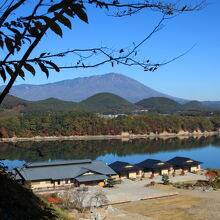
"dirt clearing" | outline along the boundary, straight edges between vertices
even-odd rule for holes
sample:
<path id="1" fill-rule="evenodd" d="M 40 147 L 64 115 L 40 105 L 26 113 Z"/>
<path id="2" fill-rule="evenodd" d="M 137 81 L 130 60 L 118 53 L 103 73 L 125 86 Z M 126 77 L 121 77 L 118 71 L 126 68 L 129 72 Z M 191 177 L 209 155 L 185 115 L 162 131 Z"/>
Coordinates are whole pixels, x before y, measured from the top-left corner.
<path id="1" fill-rule="evenodd" d="M 126 215 L 127 219 L 138 219 L 142 220 L 146 219 L 159 220 L 220 220 L 220 191 L 204 192 L 193 191 L 185 190 L 179 190 L 180 195 L 174 197 L 164 198 L 152 200 L 142 201 L 119 205 L 115 205 L 114 208 L 116 208 Z M 168 191 L 174 188 L 167 186 L 161 188 L 160 184 L 158 188 L 165 190 L 166 187 Z M 117 219 L 116 217 L 108 215 L 106 219 L 111 220 Z M 118 219 L 124 220 L 123 215 L 119 216 L 118 215 Z"/>

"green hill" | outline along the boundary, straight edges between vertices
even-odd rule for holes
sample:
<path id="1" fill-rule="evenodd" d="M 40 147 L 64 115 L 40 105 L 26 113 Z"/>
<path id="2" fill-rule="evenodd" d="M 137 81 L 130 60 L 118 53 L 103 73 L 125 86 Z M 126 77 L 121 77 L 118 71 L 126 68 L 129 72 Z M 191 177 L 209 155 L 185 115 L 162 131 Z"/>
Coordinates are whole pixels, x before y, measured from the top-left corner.
<path id="1" fill-rule="evenodd" d="M 92 96 L 83 101 L 78 103 L 69 101 L 65 101 L 54 98 L 50 98 L 45 100 L 37 101 L 29 101 L 21 99 L 11 95 L 8 95 L 3 102 L 0 108 L 0 116 L 18 114 L 21 112 L 50 112 L 67 111 L 77 109 L 93 112 L 104 113 L 126 113 L 131 112 L 136 110 L 147 109 L 152 112 L 166 114 L 172 113 L 181 112 L 192 110 L 205 111 L 213 111 L 214 108 L 197 101 L 192 101 L 185 104 L 180 104 L 168 98 L 160 97 L 155 97 L 142 100 L 135 104 L 131 103 L 119 96 L 109 93 L 99 93 Z"/>
<path id="2" fill-rule="evenodd" d="M 79 109 L 87 111 L 103 113 L 117 113 L 128 112 L 139 109 L 143 109 L 141 107 L 131 103 L 127 101 L 119 96 L 109 93 L 99 93 L 79 103 L 68 101 L 64 101 L 54 98 L 50 98 L 45 100 L 37 101 L 27 101 L 10 95 L 6 97 L 4 101 L 2 106 L 2 110 L 4 110 L 4 116 L 7 112 L 11 114 L 15 111 L 15 113 L 22 112 L 44 112 L 49 111 L 53 112 L 58 111 L 66 111 L 75 109 Z M 23 104 L 23 107 L 18 111 L 15 107 Z"/>
<path id="3" fill-rule="evenodd" d="M 79 103 L 79 107 L 84 110 L 91 111 L 91 112 L 110 113 L 129 112 L 138 109 L 140 109 L 140 107 L 136 106 L 137 105 L 131 103 L 124 99 L 119 96 L 109 93 L 100 93 L 90 97 L 87 99 Z"/>
<path id="4" fill-rule="evenodd" d="M 160 97 L 152 97 L 154 98 L 150 98 L 142 100 L 137 103 L 136 104 L 146 108 L 153 112 L 160 113 L 174 113 L 179 111 L 183 112 L 184 111 L 194 110 L 201 111 L 211 111 L 215 109 L 198 101 L 191 101 L 187 103 L 183 104 L 180 104 L 171 99 Z"/>
<path id="5" fill-rule="evenodd" d="M 211 110 L 215 109 L 214 108 L 202 103 L 198 101 L 191 101 L 182 105 L 183 109 L 188 110 L 201 110 L 205 111 L 206 109 L 206 111 Z"/>
<path id="6" fill-rule="evenodd" d="M 182 109 L 182 105 L 176 102 L 175 101 L 168 98 L 160 97 L 153 97 L 151 98 L 145 99 L 138 102 L 135 104 L 141 106 L 150 110 L 153 112 L 162 113 L 170 113 L 178 111 Z"/>
<path id="7" fill-rule="evenodd" d="M 64 101 L 57 99 L 53 98 L 49 98 L 49 99 L 38 101 L 33 102 L 29 102 L 25 109 L 22 111 L 27 112 L 36 112 L 53 111 L 66 111 L 76 109 L 78 105 L 79 104 L 74 102 L 68 101 Z"/>
<path id="8" fill-rule="evenodd" d="M 21 105 L 27 106 L 29 102 L 29 101 L 10 95 L 7 95 L 5 99 L 3 101 L 1 107 L 3 109 L 10 109 L 16 106 Z"/>
<path id="9" fill-rule="evenodd" d="M 50 98 L 45 100 L 37 101 L 29 101 L 21 99 L 11 95 L 7 95 L 2 104 L 1 107 L 2 115 L 4 111 L 4 115 L 8 113 L 13 114 L 13 113 L 24 112 L 36 112 L 55 111 L 66 111 L 75 109 L 78 107 L 78 103 L 65 101 L 59 100 L 60 99 Z"/>

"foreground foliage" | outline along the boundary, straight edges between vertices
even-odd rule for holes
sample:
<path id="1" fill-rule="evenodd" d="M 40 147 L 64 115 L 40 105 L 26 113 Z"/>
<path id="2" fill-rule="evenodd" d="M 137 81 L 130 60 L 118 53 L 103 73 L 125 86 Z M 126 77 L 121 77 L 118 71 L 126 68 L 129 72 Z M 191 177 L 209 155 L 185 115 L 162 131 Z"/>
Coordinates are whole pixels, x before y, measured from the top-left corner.
<path id="1" fill-rule="evenodd" d="M 53 207 L 46 203 L 38 197 L 30 190 L 20 185 L 7 174 L 3 171 L 0 171 L 0 181 L 1 185 L 0 190 L 0 213 L 1 219 L 14 219 L 18 220 L 22 219 L 23 220 L 30 219 L 34 220 L 41 219 L 64 219 L 60 218 L 58 214 Z"/>

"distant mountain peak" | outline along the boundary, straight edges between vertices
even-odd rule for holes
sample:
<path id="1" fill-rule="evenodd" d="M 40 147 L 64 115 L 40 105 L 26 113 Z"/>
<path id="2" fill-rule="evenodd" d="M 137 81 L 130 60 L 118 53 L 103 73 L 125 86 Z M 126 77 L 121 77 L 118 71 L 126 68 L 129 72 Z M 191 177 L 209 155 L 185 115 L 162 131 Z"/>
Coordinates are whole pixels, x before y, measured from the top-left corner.
<path id="1" fill-rule="evenodd" d="M 105 92 L 115 94 L 131 102 L 136 102 L 146 98 L 155 97 L 165 97 L 170 98 L 176 101 L 184 101 L 184 100 L 161 93 L 148 87 L 141 83 L 136 80 L 126 76 L 120 73 L 111 72 L 103 75 L 95 75 L 87 77 L 80 77 L 73 79 L 60 81 L 58 82 L 41 85 L 32 85 L 28 84 L 16 85 L 11 89 L 10 94 L 23 99 L 31 101 L 35 101 L 47 99 L 52 97 L 58 99 L 66 101 L 71 101 L 78 102 L 84 100 L 89 97 L 96 94 Z M 0 91 L 3 91 L 3 86 L 1 86 Z"/>

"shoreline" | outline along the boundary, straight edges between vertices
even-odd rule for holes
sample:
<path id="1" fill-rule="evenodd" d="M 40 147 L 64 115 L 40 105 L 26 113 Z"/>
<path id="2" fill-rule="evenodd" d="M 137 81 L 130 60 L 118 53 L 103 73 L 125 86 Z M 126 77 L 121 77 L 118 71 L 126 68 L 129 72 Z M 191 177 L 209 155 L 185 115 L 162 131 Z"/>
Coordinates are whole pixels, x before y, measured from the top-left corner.
<path id="1" fill-rule="evenodd" d="M 0 142 L 17 142 L 34 141 L 38 142 L 43 141 L 54 141 L 73 140 L 103 140 L 120 139 L 125 141 L 135 139 L 142 139 L 140 138 L 147 139 L 153 139 L 157 138 L 164 139 L 173 138 L 177 137 L 181 139 L 193 137 L 200 137 L 204 136 L 205 137 L 209 136 L 220 135 L 220 131 L 204 131 L 206 132 L 197 131 L 191 132 L 181 131 L 178 133 L 171 133 L 165 132 L 158 134 L 154 133 L 146 134 L 142 134 L 136 135 L 127 133 L 120 135 L 94 135 L 74 136 L 45 136 L 25 137 L 20 137 L 4 138 L 0 138 Z"/>

